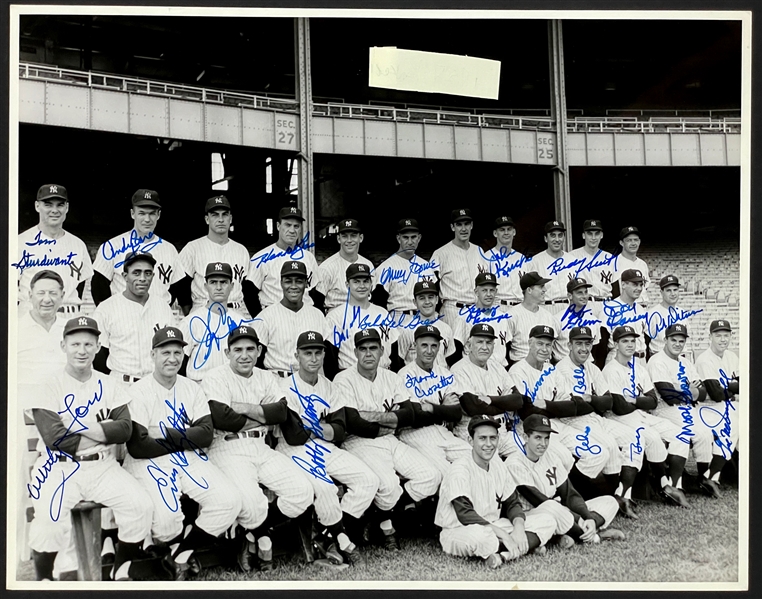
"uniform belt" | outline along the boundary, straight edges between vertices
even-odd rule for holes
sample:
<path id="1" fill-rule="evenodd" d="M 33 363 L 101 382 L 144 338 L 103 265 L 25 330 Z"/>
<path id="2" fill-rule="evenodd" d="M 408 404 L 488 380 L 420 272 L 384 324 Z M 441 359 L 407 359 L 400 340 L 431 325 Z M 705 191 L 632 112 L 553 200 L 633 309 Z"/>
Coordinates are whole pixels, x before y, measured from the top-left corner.
<path id="1" fill-rule="evenodd" d="M 396 312 L 398 312 L 402 314 L 411 315 L 415 315 L 417 312 L 417 310 L 400 310 Z"/>
<path id="2" fill-rule="evenodd" d="M 638 351 L 640 352 L 636 352 L 632 355 L 637 358 L 645 358 L 646 356 L 646 352 L 642 351 Z"/>
<path id="3" fill-rule="evenodd" d="M 593 296 L 589 299 L 591 299 L 594 301 L 607 301 L 612 298 L 609 297 Z"/>
<path id="4" fill-rule="evenodd" d="M 64 305 L 60 307 L 59 307 L 57 311 L 57 312 L 62 313 L 79 313 L 80 311 L 80 306 L 76 305 Z"/>
<path id="5" fill-rule="evenodd" d="M 470 307 L 470 304 L 465 303 L 461 302 L 454 302 L 455 306 L 458 308 Z"/>
<path id="6" fill-rule="evenodd" d="M 124 382 L 136 382 L 140 380 L 140 378 L 125 374 L 124 373 L 121 377 Z"/>
<path id="7" fill-rule="evenodd" d="M 252 438 L 256 438 L 263 437 L 267 434 L 263 432 L 251 430 L 252 431 L 248 431 L 237 433 L 231 433 L 224 436 L 223 439 L 226 441 L 230 441 L 238 439 Z"/>
<path id="8" fill-rule="evenodd" d="M 567 299 L 556 299 L 554 300 L 547 300 L 543 303 L 546 305 L 556 304 L 563 303 L 567 303 L 570 301 Z"/>
<path id="9" fill-rule="evenodd" d="M 283 378 L 287 378 L 289 377 L 291 373 L 286 371 L 278 370 L 273 370 L 272 372 L 276 374 L 280 377 Z"/>
<path id="10" fill-rule="evenodd" d="M 242 304 L 241 302 L 228 302 L 226 305 L 227 308 L 240 309 Z"/>
<path id="11" fill-rule="evenodd" d="M 523 302 L 520 300 L 499 300 L 500 305 L 514 306 L 519 304 Z"/>
<path id="12" fill-rule="evenodd" d="M 68 456 L 60 455 L 59 451 L 58 461 L 63 462 L 67 462 L 71 461 L 75 462 L 90 461 L 94 461 L 102 459 L 105 459 L 106 455 L 102 455 L 99 453 L 94 454 L 85 456 Z"/>

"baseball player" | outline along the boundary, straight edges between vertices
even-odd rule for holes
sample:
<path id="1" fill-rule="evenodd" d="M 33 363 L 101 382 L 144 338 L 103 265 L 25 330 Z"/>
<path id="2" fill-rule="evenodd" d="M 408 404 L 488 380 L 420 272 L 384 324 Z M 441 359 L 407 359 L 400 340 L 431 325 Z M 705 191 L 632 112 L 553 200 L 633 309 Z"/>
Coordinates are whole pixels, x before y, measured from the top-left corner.
<path id="1" fill-rule="evenodd" d="M 453 210 L 451 214 L 451 229 L 454 234 L 453 240 L 436 250 L 431 257 L 431 262 L 437 264 L 436 273 L 438 280 L 439 295 L 443 303 L 442 312 L 444 319 L 451 327 L 455 326 L 458 310 L 474 303 L 475 299 L 470 283 L 480 272 L 490 272 L 490 265 L 482 256 L 480 248 L 469 241 L 473 227 L 473 223 L 470 208 Z"/>
<path id="2" fill-rule="evenodd" d="M 680 296 L 680 284 L 678 278 L 673 275 L 668 275 L 659 280 L 660 290 L 662 301 L 650 310 L 647 319 L 647 333 L 651 340 L 648 346 L 648 358 L 663 350 L 665 343 L 665 333 L 668 327 L 678 323 L 688 325 L 691 317 L 703 311 L 703 309 L 695 310 L 685 310 L 677 306 Z M 688 348 L 686 343 L 684 350 Z"/>
<path id="3" fill-rule="evenodd" d="M 62 229 L 69 207 L 67 190 L 62 185 L 46 184 L 39 188 L 34 208 L 39 215 L 39 223 L 18 235 L 18 261 L 10 265 L 17 269 L 19 290 L 19 315 L 30 309 L 30 283 L 33 276 L 40 270 L 53 270 L 64 280 L 64 299 L 61 307 L 65 313 L 79 313 L 86 281 L 92 277 L 93 271 L 91 260 L 83 240 Z"/>
<path id="4" fill-rule="evenodd" d="M 383 351 L 381 336 L 374 327 L 357 332 L 354 338 L 356 365 L 339 373 L 334 380 L 334 395 L 343 399 L 347 422 L 347 437 L 342 447 L 359 458 L 374 470 L 380 481 L 374 501 L 377 511 L 375 518 L 383 534 L 383 545 L 387 550 L 394 551 L 399 549 L 391 519 L 391 511 L 404 493 L 397 473 L 407 479 L 404 488 L 410 499 L 422 507 L 422 501 L 436 494 L 441 480 L 441 473 L 415 449 L 401 442 L 394 434 L 395 430 L 411 425 L 414 420 L 414 412 L 410 402 L 410 394 L 398 376 L 390 371 L 379 367 Z"/>
<path id="5" fill-rule="evenodd" d="M 680 441 L 680 426 L 650 413 L 657 407 L 658 397 L 644 362 L 636 359 L 637 342 L 640 335 L 636 329 L 629 325 L 615 328 L 612 336 L 615 347 L 615 357 L 602 369 L 613 398 L 612 414 L 606 416 L 635 428 L 641 441 L 628 449 L 632 452 L 643 453 L 649 463 L 651 474 L 666 499 L 682 507 L 688 507 L 683 491 L 672 486 L 672 482 L 681 479 L 690 446 Z M 669 478 L 665 467 L 665 460 L 669 473 Z"/>
<path id="6" fill-rule="evenodd" d="M 346 271 L 345 285 L 348 289 L 348 299 L 340 305 L 328 312 L 326 316 L 326 338 L 338 351 L 338 369 L 343 370 L 353 367 L 356 362 L 354 347 L 354 340 L 356 332 L 373 327 L 382 335 L 383 351 L 380 364 L 381 368 L 388 369 L 394 364 L 394 371 L 401 366 L 396 343 L 398 335 L 397 324 L 402 317 L 396 318 L 384 309 L 370 302 L 369 295 L 372 283 L 370 267 L 363 263 L 350 264 Z M 336 368 L 327 366 L 329 379 L 334 373 Z"/>
<path id="7" fill-rule="evenodd" d="M 322 312 L 313 306 L 305 303 L 305 293 L 309 278 L 305 261 L 284 261 L 282 265 L 280 275 L 282 299 L 264 309 L 253 324 L 258 336 L 264 355 L 262 362 L 264 368 L 275 372 L 280 376 L 285 378 L 300 367 L 296 358 L 296 341 L 299 334 L 306 330 L 324 331 L 326 327 L 326 319 Z"/>
<path id="8" fill-rule="evenodd" d="M 648 312 L 638 300 L 641 296 L 644 289 L 645 278 L 640 270 L 628 269 L 621 273 L 619 297 L 604 301 L 602 307 L 604 318 L 604 324 L 607 329 L 607 333 L 613 332 L 615 328 L 626 325 L 635 329 L 638 334 L 636 341 L 636 350 L 633 359 L 639 360 L 639 366 L 645 367 L 647 322 L 649 317 Z M 609 333 L 608 352 L 603 363 L 607 363 L 614 359 L 617 351 L 612 337 Z M 600 359 L 597 364 L 600 366 Z"/>
<path id="9" fill-rule="evenodd" d="M 417 450 L 445 476 L 452 462 L 461 457 L 466 457 L 471 453 L 471 448 L 466 441 L 455 436 L 443 425 L 448 422 L 460 422 L 462 415 L 458 396 L 451 391 L 455 376 L 445 367 L 439 366 L 436 362 L 441 343 L 441 335 L 437 326 L 423 324 L 414 331 L 415 361 L 405 366 L 398 373 L 410 395 L 416 415 L 413 429 L 404 428 L 399 433 L 399 439 Z"/>
<path id="10" fill-rule="evenodd" d="M 287 416 L 287 406 L 279 378 L 256 367 L 260 348 L 255 330 L 250 326 L 243 325 L 233 330 L 227 339 L 228 347 L 224 352 L 228 362 L 209 371 L 200 385 L 208 396 L 214 431 L 214 441 L 209 451 L 209 456 L 227 476 L 231 486 L 243 498 L 240 512 L 236 514 L 238 523 L 245 531 L 239 556 L 239 564 L 246 573 L 251 570 L 255 554 L 262 570 L 272 569 L 272 543 L 269 530 L 280 518 L 312 518 L 312 512 L 306 511 L 313 503 L 313 490 L 310 482 L 303 477 L 295 463 L 269 447 L 265 442 L 268 426 L 284 422 Z M 269 510 L 267 499 L 259 484 L 271 490 L 277 497 L 277 510 Z"/>
<path id="11" fill-rule="evenodd" d="M 226 263 L 231 265 L 233 275 L 230 295 L 224 308 L 231 308 L 238 311 L 245 311 L 242 285 L 249 267 L 249 253 L 245 246 L 229 238 L 229 233 L 232 221 L 232 210 L 228 198 L 223 195 L 210 198 L 205 205 L 205 220 L 208 226 L 208 235 L 189 242 L 180 252 L 180 259 L 187 277 L 182 284 L 180 302 L 186 316 L 191 310 L 197 310 L 205 306 L 209 298 L 208 290 L 205 284 L 205 275 L 207 264 L 214 262 Z M 186 291 L 189 284 L 190 294 Z"/>
<path id="12" fill-rule="evenodd" d="M 230 307 L 229 298 L 234 286 L 234 273 L 230 264 L 222 262 L 213 262 L 205 266 L 204 288 L 207 299 L 205 305 L 195 309 L 185 317 L 179 326 L 188 341 L 185 345 L 185 353 L 188 357 L 181 372 L 186 372 L 189 379 L 199 382 L 206 372 L 226 362 L 222 342 L 236 327 L 252 322 L 241 313 Z"/>
<path id="13" fill-rule="evenodd" d="M 309 232 L 303 232 L 304 220 L 300 207 L 288 206 L 280 209 L 276 226 L 278 233 L 278 238 L 276 242 L 262 249 L 251 258 L 247 279 L 254 287 L 254 297 L 247 300 L 247 305 L 258 306 L 261 310 L 277 303 L 283 298 L 281 283 L 281 273 L 284 263 L 298 261 L 304 264 L 307 275 L 304 303 L 310 307 L 315 303 L 309 293 L 315 288 L 318 265 L 314 255 L 309 249 L 315 245 L 309 241 Z M 251 315 L 255 316 L 260 310 L 253 306 Z"/>
<path id="14" fill-rule="evenodd" d="M 323 297 L 315 295 L 317 307 L 325 307 L 326 313 L 343 304 L 347 301 L 347 287 L 345 281 L 345 274 L 349 266 L 356 263 L 363 264 L 369 269 L 372 279 L 375 279 L 372 262 L 359 254 L 360 245 L 364 239 L 358 220 L 348 218 L 339 221 L 338 226 L 337 240 L 340 250 L 322 262 L 318 269 L 318 282 L 314 289 Z M 369 297 L 372 287 L 368 291 Z"/>
<path id="15" fill-rule="evenodd" d="M 378 278 L 378 283 L 372 293 L 372 302 L 397 315 L 404 314 L 411 316 L 416 313 L 413 290 L 416 284 L 421 281 L 434 282 L 437 265 L 434 261 L 427 262 L 415 254 L 422 237 L 418 226 L 418 222 L 414 219 L 403 219 L 398 222 L 397 233 L 398 251 L 382 263 L 376 270 Z"/>
<path id="16" fill-rule="evenodd" d="M 596 543 L 602 540 L 625 540 L 624 532 L 609 527 L 619 511 L 618 501 L 610 495 L 601 495 L 585 501 L 568 478 L 573 458 L 565 451 L 558 451 L 555 445 L 550 445 L 551 435 L 555 433 L 546 417 L 535 414 L 525 419 L 523 433 L 525 452 L 516 453 L 505 463 L 513 475 L 525 509 L 551 507 L 556 503 L 571 512 L 573 524 L 566 530 L 566 535 L 577 541 L 585 543 Z M 559 546 L 566 547 L 565 539 L 561 537 Z M 563 522 L 557 514 L 559 525 Z"/>
<path id="17" fill-rule="evenodd" d="M 475 416 L 469 421 L 468 432 L 473 448 L 470 453 L 454 463 L 443 479 L 435 522 L 442 527 L 440 542 L 445 553 L 462 557 L 478 556 L 485 560 L 487 567 L 494 568 L 544 546 L 554 534 L 560 534 L 572 526 L 572 515 L 557 507 L 550 505 L 556 502 L 550 501 L 527 514 L 523 511 L 512 474 L 502 461 L 493 459 L 497 448 L 500 423 L 486 416 Z"/>
<path id="18" fill-rule="evenodd" d="M 98 337 L 100 333 L 96 320 L 81 315 L 68 321 L 64 327 L 61 347 L 66 356 L 66 366 L 48 379 L 33 399 L 32 412 L 41 439 L 37 445 L 41 455 L 34 466 L 27 489 L 35 504 L 35 517 L 29 530 L 29 544 L 32 550 L 37 580 L 51 580 L 53 564 L 57 553 L 68 548 L 71 531 L 71 509 L 81 500 L 98 502 L 112 509 L 118 526 L 119 543 L 111 576 L 117 580 L 129 580 L 129 568 L 132 560 L 142 555 L 142 543 L 150 531 L 152 505 L 137 481 L 120 466 L 116 459 L 116 445 L 128 440 L 133 426 L 125 390 L 109 377 L 102 377 L 92 370 L 92 362 L 99 348 Z"/>
<path id="19" fill-rule="evenodd" d="M 589 289 L 593 286 L 583 278 L 572 278 L 566 285 L 568 304 L 563 310 L 556 314 L 560 320 L 562 331 L 568 331 L 575 327 L 586 326 L 590 327 L 594 335 L 594 346 L 601 341 L 601 331 L 605 319 L 601 303 L 590 302 Z"/>
<path id="20" fill-rule="evenodd" d="M 612 297 L 617 298 L 620 293 L 620 288 L 618 284 L 621 274 L 627 270 L 637 270 L 641 272 L 644 279 L 643 294 L 646 300 L 648 287 L 650 280 L 649 269 L 647 263 L 636 255 L 638 251 L 641 243 L 639 228 L 632 226 L 622 228 L 619 235 L 620 241 L 621 251 L 617 256 L 615 262 L 615 269 L 614 276 L 612 280 Z"/>
<path id="21" fill-rule="evenodd" d="M 150 253 L 155 261 L 154 276 L 150 285 L 150 293 L 170 306 L 178 295 L 178 284 L 186 275 L 175 246 L 154 232 L 161 214 L 160 198 L 156 190 L 138 189 L 132 196 L 130 214 L 133 220 L 133 229 L 104 242 L 99 248 L 93 265 L 94 273 L 91 284 L 93 300 L 97 306 L 111 296 L 123 293 L 125 289 L 125 281 L 122 275 L 125 257 L 133 253 L 139 254 Z"/>
<path id="22" fill-rule="evenodd" d="M 505 307 L 516 305 L 522 302 L 523 296 L 519 283 L 520 279 L 532 265 L 526 264 L 532 260 L 512 247 L 516 233 L 516 229 L 512 218 L 507 216 L 499 216 L 494 223 L 493 235 L 496 239 L 496 246 L 490 249 L 486 255 L 482 251 L 482 256 L 489 262 L 490 272 L 496 276 L 499 284 L 496 299 L 496 304 Z"/>
<path id="23" fill-rule="evenodd" d="M 531 258 L 530 270 L 536 271 L 544 278 L 550 280 L 546 285 L 546 304 L 564 304 L 568 302 L 565 287 L 569 280 L 576 278 L 573 274 L 565 269 L 564 263 L 566 254 L 564 250 L 565 233 L 566 229 L 563 222 L 556 220 L 546 223 L 544 229 L 544 240 L 547 245 L 547 249 L 537 254 Z"/>
<path id="24" fill-rule="evenodd" d="M 150 293 L 155 272 L 156 262 L 151 253 L 132 253 L 124 258 L 121 276 L 125 286 L 123 291 L 110 297 L 97 306 L 93 316 L 101 325 L 101 350 L 96 360 L 96 367 L 103 372 L 108 373 L 117 380 L 129 384 L 149 375 L 153 370 L 153 361 L 150 354 L 152 334 L 157 330 L 173 324 L 175 319 L 171 309 L 164 299 Z"/>
<path id="25" fill-rule="evenodd" d="M 296 464 L 311 484 L 315 495 L 315 511 L 323 531 L 318 545 L 324 555 L 336 565 L 344 562 L 355 565 L 362 562 L 351 536 L 359 537 L 359 521 L 376 496 L 380 481 L 372 469 L 357 457 L 338 447 L 346 436 L 346 420 L 341 397 L 334 393 L 333 384 L 320 373 L 325 353 L 323 337 L 317 330 L 306 330 L 297 337 L 295 353 L 298 367 L 284 382 L 283 386 L 289 410 L 288 419 L 275 429 L 275 435 L 279 440 L 276 449 Z M 347 490 L 340 500 L 337 494 L 335 480 L 347 486 Z"/>
<path id="26" fill-rule="evenodd" d="M 583 226 L 582 238 L 584 242 L 582 246 L 571 251 L 566 257 L 567 263 L 563 268 L 568 269 L 573 277 L 585 276 L 592 285 L 591 292 L 593 301 L 602 301 L 611 298 L 612 282 L 616 266 L 617 257 L 599 248 L 603 235 L 602 224 L 601 220 L 585 220 Z"/>
<path id="27" fill-rule="evenodd" d="M 413 296 L 417 311 L 410 320 L 398 329 L 398 352 L 407 365 L 415 360 L 414 330 L 419 326 L 436 324 L 441 336 L 441 350 L 437 354 L 436 361 L 437 367 L 448 368 L 462 357 L 463 344 L 455 339 L 452 329 L 442 318 L 436 309 L 439 300 L 436 282 L 420 281 L 414 285 Z"/>
<path id="28" fill-rule="evenodd" d="M 728 407 L 716 416 L 715 408 L 707 406 L 698 407 L 705 400 L 707 392 L 693 363 L 681 355 L 688 335 L 687 327 L 683 324 L 672 324 L 665 332 L 665 342 L 663 350 L 651 357 L 646 366 L 661 400 L 654 413 L 682 427 L 679 437 L 680 441 L 692 447 L 696 459 L 700 487 L 712 497 L 719 497 L 719 479 L 722 468 L 729 457 L 727 445 L 736 446 L 739 428 L 733 426 Z M 716 441 L 714 423 L 725 429 L 723 436 Z M 674 487 L 682 488 L 681 480 L 672 482 Z M 725 406 L 734 407 L 728 401 Z"/>
<path id="29" fill-rule="evenodd" d="M 133 421 L 132 434 L 128 441 L 124 468 L 143 486 L 138 492 L 127 494 L 131 502 L 147 496 L 154 507 L 151 531 L 154 539 L 167 544 L 171 550 L 162 561 L 175 580 L 185 580 L 190 567 L 188 561 L 195 550 L 212 543 L 234 523 L 241 509 L 242 500 L 235 485 L 210 460 L 205 450 L 212 442 L 213 430 L 209 404 L 201 386 L 178 374 L 182 362 L 184 342 L 182 332 L 174 327 L 164 327 L 155 333 L 152 340 L 153 373 L 129 387 L 130 401 L 129 405 Z M 180 494 L 185 494 L 200 505 L 199 515 L 194 524 L 185 529 Z"/>

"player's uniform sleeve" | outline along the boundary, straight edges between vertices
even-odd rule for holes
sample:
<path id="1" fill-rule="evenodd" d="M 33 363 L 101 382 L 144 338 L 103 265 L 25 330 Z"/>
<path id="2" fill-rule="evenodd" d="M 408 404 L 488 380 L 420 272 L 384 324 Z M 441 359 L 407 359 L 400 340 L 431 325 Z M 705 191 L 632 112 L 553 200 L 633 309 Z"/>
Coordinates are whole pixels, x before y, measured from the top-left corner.
<path id="1" fill-rule="evenodd" d="M 268 308 L 263 310 L 254 321 L 252 325 L 262 345 L 269 347 L 271 339 L 271 320 L 274 316 L 273 311 Z"/>
<path id="2" fill-rule="evenodd" d="M 174 245 L 168 242 L 163 245 L 170 249 L 171 256 L 168 260 L 172 267 L 172 274 L 169 283 L 170 286 L 182 280 L 186 275 L 184 267 L 178 251 Z"/>
<path id="3" fill-rule="evenodd" d="M 95 309 L 91 317 L 98 323 L 98 327 L 101 332 L 99 339 L 101 346 L 106 348 L 110 348 L 110 337 L 109 332 L 111 328 L 111 318 L 107 311 L 103 308 L 104 304 L 102 301 Z"/>
<path id="4" fill-rule="evenodd" d="M 189 277 L 193 278 L 196 272 L 195 263 L 195 256 L 194 245 L 191 241 L 183 247 L 179 254 L 179 259 L 183 270 Z"/>
<path id="5" fill-rule="evenodd" d="M 83 264 L 82 268 L 81 277 L 78 281 L 77 285 L 91 278 L 94 274 L 93 265 L 89 253 L 85 244 L 82 240 L 79 240 L 78 247 L 79 245 L 79 253 L 82 257 Z"/>
<path id="6" fill-rule="evenodd" d="M 652 381 L 670 383 L 674 384 L 675 372 L 671 371 L 668 364 L 664 360 L 651 358 L 646 365 Z"/>
<path id="7" fill-rule="evenodd" d="M 265 275 L 264 263 L 262 263 L 263 256 L 266 255 L 266 250 L 269 248 L 263 248 L 252 257 L 249 264 L 247 275 L 248 280 L 252 282 L 261 292 L 264 281 Z"/>
<path id="8" fill-rule="evenodd" d="M 95 260 L 93 264 L 94 271 L 99 273 L 110 281 L 114 278 L 114 272 L 113 264 L 105 259 L 104 255 L 105 251 L 105 244 L 110 242 L 108 241 L 100 245 L 97 251 Z"/>
<path id="9" fill-rule="evenodd" d="M 334 281 L 333 270 L 330 263 L 323 262 L 317 269 L 318 279 L 317 283 L 314 287 L 316 290 L 325 296 L 327 296 L 329 290 L 334 287 Z"/>
<path id="10" fill-rule="evenodd" d="M 591 380 L 590 380 L 592 387 L 588 387 L 595 391 L 594 395 L 605 395 L 609 390 L 608 383 L 600 370 L 594 365 L 588 362 L 585 369 L 587 370 Z"/>
<path id="11" fill-rule="evenodd" d="M 129 401 L 128 405 L 130 412 L 131 418 L 133 422 L 141 425 L 147 429 L 150 425 L 150 415 L 147 402 L 152 398 L 147 397 L 141 393 L 141 388 L 136 389 L 134 385 L 129 388 L 127 392 L 127 397 Z"/>

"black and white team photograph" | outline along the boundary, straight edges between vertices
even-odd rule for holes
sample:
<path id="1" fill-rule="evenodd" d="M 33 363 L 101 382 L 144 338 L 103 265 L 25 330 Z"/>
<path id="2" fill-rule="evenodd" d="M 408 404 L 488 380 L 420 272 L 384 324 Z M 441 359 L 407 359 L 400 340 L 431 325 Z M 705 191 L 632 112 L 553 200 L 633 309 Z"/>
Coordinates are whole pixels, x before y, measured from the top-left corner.
<path id="1" fill-rule="evenodd" d="M 11 10 L 11 57 L 7 588 L 27 590 L 234 589 L 386 588 L 387 582 L 429 589 L 743 590 L 748 588 L 748 365 L 750 12 L 624 13 L 465 11 L 183 9 L 29 5 Z"/>

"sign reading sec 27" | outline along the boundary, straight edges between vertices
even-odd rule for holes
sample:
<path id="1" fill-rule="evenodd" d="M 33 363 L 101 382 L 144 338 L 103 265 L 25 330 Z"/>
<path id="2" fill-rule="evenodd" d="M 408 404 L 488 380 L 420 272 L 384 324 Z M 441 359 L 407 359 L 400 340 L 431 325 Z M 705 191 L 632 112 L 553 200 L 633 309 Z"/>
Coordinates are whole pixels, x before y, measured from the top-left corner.
<path id="1" fill-rule="evenodd" d="M 297 117 L 294 115 L 277 115 L 275 119 L 275 147 L 279 149 L 298 150 L 297 140 L 298 130 Z"/>

